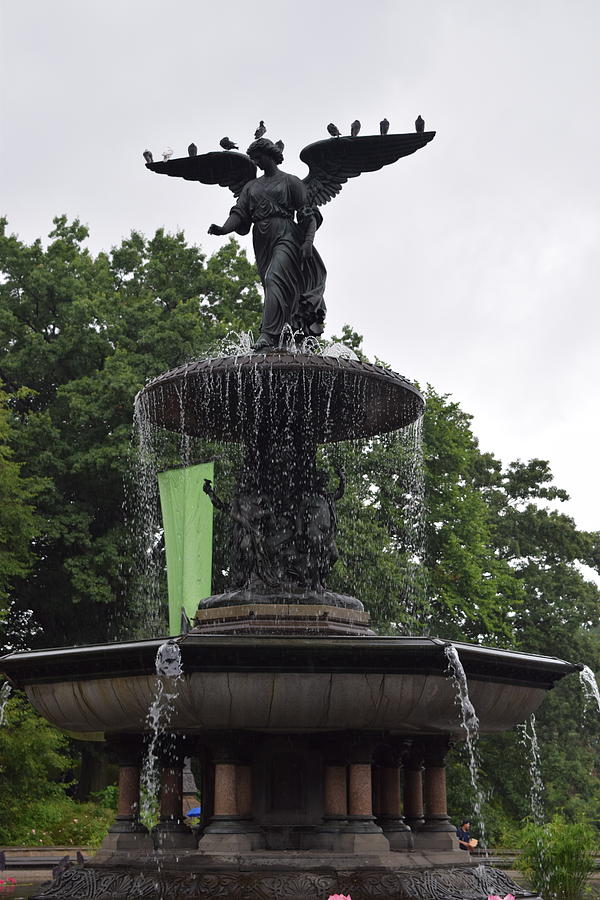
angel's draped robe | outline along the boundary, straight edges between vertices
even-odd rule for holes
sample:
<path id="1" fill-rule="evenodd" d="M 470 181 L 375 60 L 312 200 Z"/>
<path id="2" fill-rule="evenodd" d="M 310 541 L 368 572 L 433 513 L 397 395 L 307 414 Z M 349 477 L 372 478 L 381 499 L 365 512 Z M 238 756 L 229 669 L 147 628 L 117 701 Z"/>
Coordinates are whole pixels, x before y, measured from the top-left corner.
<path id="1" fill-rule="evenodd" d="M 310 259 L 301 262 L 301 249 L 308 217 L 318 215 L 309 207 L 305 184 L 298 177 L 279 171 L 274 177 L 267 178 L 263 176 L 246 183 L 231 213 L 239 218 L 241 224 L 235 229 L 238 234 L 247 234 L 253 224 L 253 241 L 255 256 L 265 295 L 261 332 L 277 340 L 286 324 L 308 335 L 319 335 L 323 332 L 326 307 L 323 298 L 327 270 L 315 248 Z M 296 212 L 299 221 L 295 221 Z"/>

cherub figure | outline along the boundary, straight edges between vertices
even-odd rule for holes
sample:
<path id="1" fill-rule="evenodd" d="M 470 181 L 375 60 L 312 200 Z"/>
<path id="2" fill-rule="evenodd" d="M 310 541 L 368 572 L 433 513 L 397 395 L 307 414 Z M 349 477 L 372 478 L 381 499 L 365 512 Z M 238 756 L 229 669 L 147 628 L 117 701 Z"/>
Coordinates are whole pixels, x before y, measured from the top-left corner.
<path id="1" fill-rule="evenodd" d="M 338 556 L 336 540 L 337 520 L 335 502 L 343 497 L 346 481 L 344 473 L 341 469 L 337 471 L 339 482 L 335 492 L 327 491 L 327 474 L 318 469 L 312 482 L 302 494 L 296 521 L 297 548 L 305 554 L 306 566 L 305 577 L 312 590 L 318 590 L 323 588 L 327 577 Z"/>
<path id="2" fill-rule="evenodd" d="M 215 492 L 210 479 L 204 479 L 203 491 L 209 496 L 214 507 L 229 514 L 232 522 L 231 553 L 231 586 L 235 589 L 247 588 L 254 575 L 267 585 L 276 584 L 277 580 L 273 572 L 273 563 L 265 537 L 269 529 L 268 524 L 273 514 L 270 505 L 265 497 L 257 492 L 238 491 L 230 504 L 225 503 Z"/>

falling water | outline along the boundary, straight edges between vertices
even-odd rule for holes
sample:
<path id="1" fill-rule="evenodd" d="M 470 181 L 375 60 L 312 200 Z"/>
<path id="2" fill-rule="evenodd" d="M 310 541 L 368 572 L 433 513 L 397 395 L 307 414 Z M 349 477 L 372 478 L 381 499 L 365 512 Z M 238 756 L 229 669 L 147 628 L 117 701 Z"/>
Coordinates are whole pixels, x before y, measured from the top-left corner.
<path id="1" fill-rule="evenodd" d="M 132 477 L 134 492 L 131 502 L 135 545 L 134 550 L 134 578 L 136 593 L 134 604 L 139 632 L 139 636 L 154 637 L 165 631 L 161 613 L 160 578 L 163 566 L 162 557 L 162 531 L 157 484 L 157 469 L 156 430 L 151 422 L 149 407 L 154 398 L 137 395 L 134 408 L 134 435 L 137 439 Z"/>
<path id="2" fill-rule="evenodd" d="M 6 706 L 12 692 L 11 684 L 6 680 L 0 687 L 0 726 L 5 725 Z"/>
<path id="3" fill-rule="evenodd" d="M 146 724 L 150 731 L 150 738 L 142 768 L 140 780 L 141 792 L 141 817 L 145 824 L 154 819 L 158 800 L 160 776 L 159 761 L 159 746 L 168 726 L 174 707 L 174 702 L 178 695 L 183 674 L 180 648 L 175 640 L 168 640 L 159 646 L 156 656 L 155 667 L 157 681 L 155 695 L 146 717 Z"/>
<path id="4" fill-rule="evenodd" d="M 579 676 L 583 688 L 586 704 L 591 704 L 596 706 L 600 712 L 600 690 L 595 676 L 592 670 L 585 664 L 580 671 Z"/>
<path id="5" fill-rule="evenodd" d="M 544 820 L 544 785 L 541 774 L 541 761 L 539 745 L 535 726 L 536 722 L 535 715 L 532 713 L 529 719 L 524 723 L 518 726 L 521 740 L 527 751 L 529 759 L 530 785 L 530 803 L 533 821 L 537 824 L 543 824 Z"/>
<path id="6" fill-rule="evenodd" d="M 400 432 L 402 449 L 401 477 L 404 497 L 404 549 L 406 556 L 406 565 L 403 589 L 403 604 L 409 618 L 408 625 L 414 632 L 416 623 L 425 619 L 426 585 L 426 571 L 424 563 L 425 519 L 425 491 L 421 417 Z"/>
<path id="7" fill-rule="evenodd" d="M 465 733 L 465 741 L 469 763 L 470 778 L 473 791 L 473 807 L 476 820 L 479 826 L 481 847 L 485 851 L 486 845 L 485 826 L 482 813 L 484 795 L 479 782 L 480 761 L 478 744 L 479 730 L 479 720 L 469 696 L 467 677 L 456 647 L 450 643 L 446 643 L 444 650 L 448 663 L 447 672 L 451 678 L 456 691 L 456 704 L 460 707 L 462 727 Z"/>

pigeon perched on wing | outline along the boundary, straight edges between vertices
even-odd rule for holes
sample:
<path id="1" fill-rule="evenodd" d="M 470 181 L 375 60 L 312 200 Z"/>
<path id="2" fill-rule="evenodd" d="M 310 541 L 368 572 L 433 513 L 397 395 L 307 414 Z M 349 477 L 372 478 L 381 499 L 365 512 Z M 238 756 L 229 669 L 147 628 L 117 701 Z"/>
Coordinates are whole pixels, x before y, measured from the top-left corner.
<path id="1" fill-rule="evenodd" d="M 148 163 L 152 163 L 153 161 L 153 156 L 151 152 L 152 151 L 146 150 L 144 151 L 143 152 L 143 156 L 147 164 Z"/>
<path id="2" fill-rule="evenodd" d="M 361 124 L 359 120 L 357 118 L 351 125 L 350 133 L 352 137 L 358 136 L 359 133 L 361 128 Z"/>
<path id="3" fill-rule="evenodd" d="M 282 140 L 278 140 L 275 142 L 275 146 L 277 146 L 282 153 L 283 151 L 285 146 L 283 141 Z"/>
<path id="4" fill-rule="evenodd" d="M 173 151 L 172 148 L 168 147 L 163 150 L 162 154 L 163 158 L 164 161 L 168 161 L 171 157 L 173 155 Z"/>
<path id="5" fill-rule="evenodd" d="M 260 120 L 259 125 L 254 134 L 255 140 L 257 140 L 263 137 L 267 130 L 263 120 Z"/>
<path id="6" fill-rule="evenodd" d="M 380 122 L 380 134 L 383 135 L 387 135 L 389 130 L 390 124 L 386 117 Z"/>
<path id="7" fill-rule="evenodd" d="M 238 149 L 238 145 L 237 145 L 226 136 L 221 139 L 219 143 L 222 148 L 226 150 Z"/>
<path id="8" fill-rule="evenodd" d="M 425 123 L 420 114 L 415 121 L 415 128 L 417 133 L 423 133 L 425 129 Z"/>
<path id="9" fill-rule="evenodd" d="M 333 137 L 340 137 L 341 133 L 336 125 L 332 123 L 328 124 L 327 129 L 328 133 Z"/>
<path id="10" fill-rule="evenodd" d="M 188 156 L 193 157 L 197 155 L 198 151 L 197 145 L 196 144 L 192 142 L 188 147 Z"/>

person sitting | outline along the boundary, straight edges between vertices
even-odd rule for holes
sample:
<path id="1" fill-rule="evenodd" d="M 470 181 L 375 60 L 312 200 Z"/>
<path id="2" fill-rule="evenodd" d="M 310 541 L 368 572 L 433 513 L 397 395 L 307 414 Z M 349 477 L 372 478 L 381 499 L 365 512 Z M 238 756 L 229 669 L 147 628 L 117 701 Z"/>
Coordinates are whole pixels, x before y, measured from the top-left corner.
<path id="1" fill-rule="evenodd" d="M 471 824 L 469 820 L 462 819 L 460 825 L 456 829 L 456 833 L 460 848 L 468 852 L 472 851 L 477 847 L 478 843 L 477 839 L 473 838 L 470 833 Z"/>

